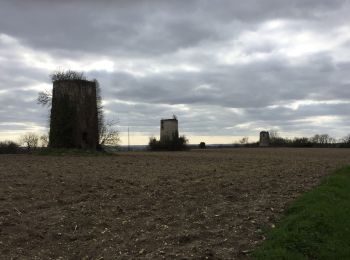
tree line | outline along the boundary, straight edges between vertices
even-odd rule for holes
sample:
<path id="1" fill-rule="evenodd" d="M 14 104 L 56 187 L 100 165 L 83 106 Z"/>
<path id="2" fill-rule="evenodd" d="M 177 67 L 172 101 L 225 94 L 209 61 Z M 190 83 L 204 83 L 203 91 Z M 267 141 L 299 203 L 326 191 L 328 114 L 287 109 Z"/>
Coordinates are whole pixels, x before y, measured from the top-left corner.
<path id="1" fill-rule="evenodd" d="M 322 147 L 345 148 L 350 148 L 350 134 L 342 138 L 338 139 L 333 137 L 328 134 L 316 134 L 311 137 L 298 137 L 290 138 L 282 137 L 276 130 L 269 131 L 270 137 L 270 146 L 275 147 Z M 248 137 L 243 137 L 239 142 L 239 144 L 233 144 L 236 146 L 258 146 L 260 142 L 256 142 L 250 143 Z"/>
<path id="2" fill-rule="evenodd" d="M 13 141 L 1 141 L 0 144 L 0 154 L 11 154 L 23 152 L 31 152 L 39 148 L 40 147 L 47 147 L 48 145 L 48 135 L 46 134 L 40 135 L 33 133 L 27 133 L 23 135 L 22 135 L 17 142 Z"/>

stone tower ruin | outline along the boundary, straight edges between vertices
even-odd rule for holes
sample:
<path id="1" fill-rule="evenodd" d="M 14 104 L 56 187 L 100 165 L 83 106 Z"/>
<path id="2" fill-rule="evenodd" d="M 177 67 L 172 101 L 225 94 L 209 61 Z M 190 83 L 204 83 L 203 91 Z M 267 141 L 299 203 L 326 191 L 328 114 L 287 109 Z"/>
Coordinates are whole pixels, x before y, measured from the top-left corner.
<path id="1" fill-rule="evenodd" d="M 270 142 L 269 132 L 267 131 L 264 131 L 260 132 L 260 137 L 259 146 L 261 147 L 265 147 L 269 146 Z"/>
<path id="2" fill-rule="evenodd" d="M 50 122 L 49 147 L 54 148 L 72 148 L 93 149 L 97 149 L 99 140 L 98 133 L 98 119 L 96 93 L 97 82 L 93 81 L 73 79 L 75 80 L 58 80 L 53 82 L 52 104 Z"/>
<path id="3" fill-rule="evenodd" d="M 178 121 L 176 117 L 175 116 L 171 119 L 162 119 L 160 122 L 160 142 L 173 141 L 171 140 L 178 139 L 179 135 L 178 128 Z"/>

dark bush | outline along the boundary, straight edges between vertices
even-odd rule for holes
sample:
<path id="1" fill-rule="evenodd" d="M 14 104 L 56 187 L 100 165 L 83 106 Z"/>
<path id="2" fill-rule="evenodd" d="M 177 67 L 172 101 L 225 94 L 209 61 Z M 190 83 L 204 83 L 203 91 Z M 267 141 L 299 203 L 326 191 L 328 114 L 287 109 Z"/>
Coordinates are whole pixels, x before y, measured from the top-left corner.
<path id="1" fill-rule="evenodd" d="M 63 80 L 87 80 L 87 79 L 83 72 L 79 72 L 70 70 L 66 71 L 57 71 L 51 74 L 50 77 L 52 81 L 53 82 Z"/>
<path id="2" fill-rule="evenodd" d="M 290 146 L 291 142 L 291 140 L 285 138 L 279 137 L 273 137 L 275 138 L 270 138 L 270 146 L 279 147 L 281 147 Z"/>
<path id="3" fill-rule="evenodd" d="M 0 154 L 14 154 L 19 153 L 19 145 L 16 143 L 12 141 L 2 141 L 4 142 L 0 142 Z"/>
<path id="4" fill-rule="evenodd" d="M 152 151 L 176 151 L 187 150 L 189 149 L 187 145 L 188 141 L 185 136 L 181 136 L 176 138 L 159 141 L 156 138 L 152 137 L 151 137 L 149 142 L 148 149 Z"/>
<path id="5" fill-rule="evenodd" d="M 206 147 L 206 143 L 204 142 L 200 142 L 199 147 L 201 149 L 205 149 Z"/>
<path id="6" fill-rule="evenodd" d="M 346 141 L 345 139 L 339 143 L 337 143 L 336 139 L 332 137 L 331 138 L 328 134 L 324 134 L 320 135 L 318 134 L 310 138 L 304 137 L 296 137 L 293 139 L 284 138 L 279 136 L 275 134 L 274 138 L 270 138 L 270 146 L 273 147 L 346 147 Z"/>
<path id="7" fill-rule="evenodd" d="M 292 142 L 291 141 L 291 146 L 296 147 L 312 147 L 313 145 L 313 144 L 310 140 L 310 139 L 305 137 L 297 138 L 298 137 L 294 138 Z"/>

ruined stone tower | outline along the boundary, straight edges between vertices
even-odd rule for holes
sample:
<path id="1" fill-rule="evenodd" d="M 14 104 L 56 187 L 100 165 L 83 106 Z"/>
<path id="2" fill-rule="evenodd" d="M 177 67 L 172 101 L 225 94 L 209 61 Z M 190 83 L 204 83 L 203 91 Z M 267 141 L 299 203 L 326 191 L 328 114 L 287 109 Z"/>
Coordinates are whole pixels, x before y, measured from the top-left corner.
<path id="1" fill-rule="evenodd" d="M 84 80 L 58 80 L 53 83 L 52 105 L 51 109 L 49 143 L 49 147 L 56 148 L 71 148 L 96 149 L 98 145 L 98 119 L 96 93 L 96 82 Z"/>
<path id="2" fill-rule="evenodd" d="M 263 132 L 260 132 L 260 137 L 259 146 L 261 147 L 265 147 L 269 146 L 270 142 L 269 132 L 265 131 L 261 131 Z"/>
<path id="3" fill-rule="evenodd" d="M 176 117 L 175 116 L 171 119 L 162 119 L 160 123 L 160 141 L 162 142 L 178 139 L 179 135 L 178 130 L 178 121 Z"/>

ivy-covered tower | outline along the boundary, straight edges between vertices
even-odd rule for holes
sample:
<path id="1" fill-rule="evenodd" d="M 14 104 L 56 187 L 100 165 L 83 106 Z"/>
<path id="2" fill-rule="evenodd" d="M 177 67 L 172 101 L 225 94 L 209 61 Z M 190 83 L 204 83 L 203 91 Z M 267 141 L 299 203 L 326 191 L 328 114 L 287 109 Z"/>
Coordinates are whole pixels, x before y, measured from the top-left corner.
<path id="1" fill-rule="evenodd" d="M 72 148 L 93 149 L 97 149 L 99 140 L 98 139 L 98 119 L 96 94 L 97 86 L 97 82 L 80 79 L 70 79 L 68 80 L 59 80 L 53 81 L 52 104 L 50 122 L 49 147 L 54 148 Z"/>
<path id="2" fill-rule="evenodd" d="M 175 115 L 174 116 L 172 119 L 161 119 L 160 123 L 160 141 L 164 143 L 164 142 L 177 140 L 179 138 L 178 125 L 178 121 Z"/>

